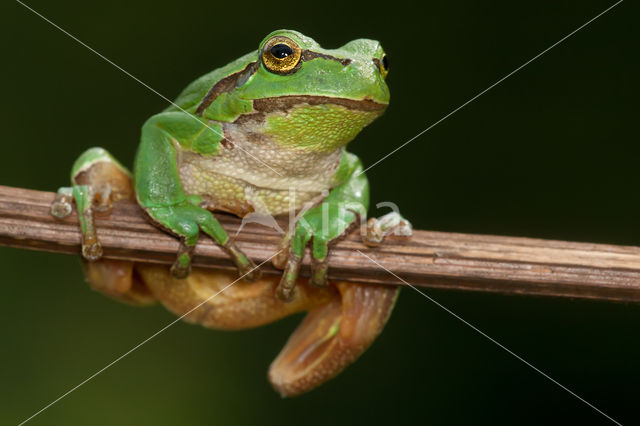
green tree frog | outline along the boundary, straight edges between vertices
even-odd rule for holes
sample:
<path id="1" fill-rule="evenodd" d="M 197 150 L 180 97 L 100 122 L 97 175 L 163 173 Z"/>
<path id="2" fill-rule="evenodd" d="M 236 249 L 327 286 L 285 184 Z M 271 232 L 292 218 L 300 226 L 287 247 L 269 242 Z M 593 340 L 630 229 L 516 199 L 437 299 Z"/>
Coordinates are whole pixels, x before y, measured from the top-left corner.
<path id="1" fill-rule="evenodd" d="M 328 281 L 328 246 L 366 215 L 369 199 L 368 183 L 360 159 L 345 150 L 345 145 L 387 108 L 390 94 L 385 80 L 390 65 L 379 41 L 356 39 L 335 50 L 322 49 L 313 39 L 294 31 L 280 30 L 267 35 L 256 50 L 201 77 L 186 87 L 170 107 L 145 122 L 132 174 L 103 148 L 90 148 L 75 161 L 71 174 L 72 186 L 60 188 L 50 210 L 59 219 L 71 213 L 73 200 L 77 208 L 82 237 L 83 262 L 88 282 L 93 288 L 121 301 L 142 305 L 160 301 L 171 311 L 192 322 L 219 329 L 237 329 L 258 326 L 299 311 L 309 312 L 270 367 L 269 380 L 284 397 L 304 393 L 334 376 L 356 359 L 380 333 L 396 301 L 397 289 L 389 286 Z M 94 211 L 109 211 L 113 202 L 124 199 L 135 200 L 155 225 L 179 238 L 181 246 L 171 267 L 101 259 L 102 251 L 93 220 Z M 256 212 L 276 216 L 297 212 L 297 218 L 285 235 L 273 264 L 284 270 L 282 277 L 261 277 L 253 261 L 239 249 L 211 212 L 224 211 L 243 217 Z M 244 279 L 220 292 L 235 279 L 232 273 L 190 267 L 193 251 L 202 232 L 223 247 Z M 377 246 L 386 235 L 411 236 L 411 225 L 395 211 L 379 219 L 370 219 L 362 228 L 364 242 Z M 310 244 L 311 277 L 297 278 L 300 265 Z"/>

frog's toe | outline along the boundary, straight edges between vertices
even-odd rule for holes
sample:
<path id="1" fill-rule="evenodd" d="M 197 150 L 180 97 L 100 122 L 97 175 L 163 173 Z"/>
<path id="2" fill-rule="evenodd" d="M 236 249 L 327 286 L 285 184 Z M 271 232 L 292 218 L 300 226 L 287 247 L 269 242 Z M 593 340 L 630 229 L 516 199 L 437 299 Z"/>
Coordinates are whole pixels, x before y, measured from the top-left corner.
<path id="1" fill-rule="evenodd" d="M 258 280 L 261 276 L 261 272 L 253 261 L 253 260 L 246 256 L 235 244 L 235 243 L 229 240 L 222 246 L 231 258 L 238 270 L 240 277 L 244 280 L 250 282 Z"/>
<path id="2" fill-rule="evenodd" d="M 71 214 L 72 210 L 71 204 L 66 202 L 54 201 L 51 206 L 51 214 L 55 217 L 61 219 L 66 217 Z"/>
<path id="3" fill-rule="evenodd" d="M 413 232 L 412 225 L 397 212 L 392 212 L 379 218 L 370 218 L 362 229 L 361 234 L 362 239 L 365 244 L 373 247 L 377 246 L 383 241 L 386 236 L 393 236 L 399 238 L 406 238 L 411 237 Z"/>
<path id="4" fill-rule="evenodd" d="M 193 252 L 195 248 L 195 245 L 187 245 L 184 239 L 181 239 L 179 249 L 175 260 L 170 269 L 170 272 L 173 277 L 177 279 L 183 279 L 189 276 L 191 269 L 191 259 Z"/>
<path id="5" fill-rule="evenodd" d="M 191 267 L 182 265 L 177 261 L 170 267 L 170 272 L 173 277 L 177 279 L 182 279 L 186 278 L 190 275 L 191 271 Z"/>
<path id="6" fill-rule="evenodd" d="M 293 301 L 296 297 L 297 293 L 295 285 L 292 287 L 284 285 L 279 285 L 276 289 L 276 296 L 280 301 L 285 302 L 289 302 Z"/>
<path id="7" fill-rule="evenodd" d="M 261 272 L 258 268 L 256 264 L 249 258 L 247 258 L 248 263 L 240 265 L 237 265 L 240 277 L 245 281 L 250 282 L 255 282 L 261 278 Z"/>
<path id="8" fill-rule="evenodd" d="M 191 271 L 191 264 L 190 259 L 185 262 L 184 257 L 178 256 L 177 260 L 171 265 L 170 272 L 173 277 L 177 279 L 183 279 L 189 276 Z"/>
<path id="9" fill-rule="evenodd" d="M 320 261 L 312 256 L 311 267 L 311 275 L 309 280 L 309 284 L 316 287 L 324 288 L 329 286 L 328 275 L 328 262 L 326 257 Z"/>
<path id="10" fill-rule="evenodd" d="M 273 258 L 272 261 L 272 265 L 276 268 L 282 270 L 286 267 L 287 262 L 288 258 L 288 251 L 286 250 L 282 250 L 276 254 Z"/>
<path id="11" fill-rule="evenodd" d="M 295 288 L 299 270 L 301 263 L 301 257 L 291 252 L 288 257 L 287 263 L 280 281 L 276 289 L 276 295 L 279 300 L 287 302 L 292 300 L 295 296 Z"/>
<path id="12" fill-rule="evenodd" d="M 279 244 L 279 250 L 276 255 L 272 259 L 272 265 L 276 268 L 282 270 L 286 267 L 289 255 L 289 247 L 291 243 L 292 233 L 288 232 L 281 240 Z"/>
<path id="13" fill-rule="evenodd" d="M 94 241 L 88 241 L 84 238 L 82 245 L 82 254 L 85 259 L 89 261 L 96 261 L 100 259 L 103 255 L 103 251 L 102 247 L 100 243 L 97 239 Z"/>
<path id="14" fill-rule="evenodd" d="M 72 211 L 73 191 L 71 187 L 60 187 L 50 207 L 50 211 L 51 215 L 57 218 L 61 219 L 67 217 Z"/>
<path id="15" fill-rule="evenodd" d="M 313 241 L 311 253 L 311 275 L 309 281 L 310 285 L 321 288 L 329 286 L 328 275 L 328 240 L 317 235 L 313 237 Z"/>

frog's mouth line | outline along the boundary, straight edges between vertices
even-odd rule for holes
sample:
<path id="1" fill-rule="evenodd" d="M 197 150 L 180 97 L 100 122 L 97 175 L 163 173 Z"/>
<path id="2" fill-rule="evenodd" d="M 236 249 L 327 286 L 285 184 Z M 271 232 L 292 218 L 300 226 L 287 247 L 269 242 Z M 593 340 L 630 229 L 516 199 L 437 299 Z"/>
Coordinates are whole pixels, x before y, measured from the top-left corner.
<path id="1" fill-rule="evenodd" d="M 388 104 L 379 103 L 369 99 L 356 100 L 352 99 L 317 95 L 291 95 L 278 97 L 255 99 L 253 101 L 253 107 L 256 112 L 266 113 L 284 111 L 289 111 L 295 107 L 302 104 L 311 105 L 326 105 L 330 104 L 342 106 L 349 109 L 361 111 L 368 111 L 381 113 L 387 108 Z"/>

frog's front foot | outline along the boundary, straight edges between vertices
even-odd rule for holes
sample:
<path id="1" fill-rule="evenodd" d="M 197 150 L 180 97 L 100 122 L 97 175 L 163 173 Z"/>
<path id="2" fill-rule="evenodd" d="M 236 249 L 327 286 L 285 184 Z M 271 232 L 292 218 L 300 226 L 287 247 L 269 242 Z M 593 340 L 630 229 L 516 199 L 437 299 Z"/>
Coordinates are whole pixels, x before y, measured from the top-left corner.
<path id="1" fill-rule="evenodd" d="M 285 270 L 276 291 L 276 295 L 280 300 L 289 301 L 295 297 L 295 287 L 298 274 L 307 244 L 311 241 L 311 274 L 309 280 L 310 285 L 321 288 L 329 286 L 328 275 L 328 245 L 345 233 L 356 219 L 356 214 L 344 206 L 334 204 L 323 207 L 319 206 L 308 211 L 296 225 L 294 232 L 286 235 L 280 244 L 281 252 L 273 259 L 273 266 Z M 408 238 L 412 235 L 412 225 L 397 212 L 392 212 L 379 218 L 372 218 L 362 227 L 361 234 L 364 243 L 370 246 L 377 246 L 388 236 Z"/>
<path id="2" fill-rule="evenodd" d="M 130 173 L 123 167 L 109 154 L 101 148 L 92 148 L 81 155 L 73 166 L 72 177 L 72 187 L 63 187 L 59 189 L 54 200 L 51 205 L 50 212 L 55 218 L 64 218 L 72 212 L 72 201 L 76 204 L 81 231 L 82 255 L 86 260 L 95 261 L 102 257 L 102 247 L 98 239 L 94 219 L 94 212 L 109 213 L 115 200 L 125 198 L 132 198 L 132 191 L 130 185 Z"/>
<path id="3" fill-rule="evenodd" d="M 103 253 L 102 246 L 98 238 L 94 218 L 94 212 L 98 211 L 97 204 L 99 200 L 98 191 L 93 186 L 87 185 L 77 185 L 72 188 L 78 211 L 78 219 L 81 227 L 82 245 L 82 254 L 85 259 L 91 261 L 95 261 L 101 258 Z"/>
<path id="4" fill-rule="evenodd" d="M 260 277 L 260 272 L 253 261 L 242 252 L 229 237 L 224 229 L 211 212 L 197 204 L 197 200 L 193 199 L 169 206 L 147 208 L 146 211 L 154 222 L 181 238 L 181 243 L 176 259 L 171 268 L 172 275 L 176 278 L 185 278 L 190 274 L 193 254 L 201 231 L 210 236 L 229 256 L 237 268 L 240 277 L 246 281 L 254 281 Z"/>
<path id="5" fill-rule="evenodd" d="M 90 261 L 98 260 L 102 255 L 102 248 L 98 239 L 93 218 L 93 211 L 94 209 L 92 199 L 93 190 L 89 187 L 85 186 L 76 186 L 72 187 L 63 187 L 59 189 L 55 198 L 50 207 L 50 211 L 53 216 L 61 219 L 67 217 L 72 211 L 72 200 L 75 199 L 78 207 L 78 214 L 81 230 L 81 234 L 82 254 L 84 258 Z"/>
<path id="6" fill-rule="evenodd" d="M 261 274 L 254 262 L 249 258 L 231 241 L 226 241 L 228 242 L 220 247 L 228 254 L 236 267 L 237 267 L 239 276 L 245 281 L 252 282 L 260 278 Z M 175 261 L 171 267 L 170 271 L 173 277 L 179 279 L 183 279 L 189 276 L 191 272 L 191 259 L 195 246 L 188 246 L 181 240 L 180 247 Z"/>
<path id="7" fill-rule="evenodd" d="M 361 230 L 361 236 L 364 243 L 372 248 L 380 245 L 386 236 L 392 236 L 402 238 L 408 238 L 412 236 L 413 232 L 412 225 L 398 213 L 394 211 L 387 214 L 379 218 L 371 218 L 367 221 L 366 226 L 363 226 Z"/>
<path id="8" fill-rule="evenodd" d="M 285 236 L 281 244 L 282 253 L 274 259 L 274 266 L 284 268 L 283 274 L 275 293 L 280 300 L 289 301 L 295 297 L 295 287 L 301 263 L 304 257 L 307 245 L 311 242 L 311 275 L 308 283 L 315 287 L 323 288 L 329 285 L 327 276 L 328 272 L 328 247 L 329 243 L 340 237 L 351 225 L 357 218 L 356 214 L 341 203 L 325 203 L 307 211 L 296 224 L 294 230 Z"/>
<path id="9" fill-rule="evenodd" d="M 72 211 L 73 191 L 72 187 L 61 187 L 58 191 L 55 198 L 50 207 L 50 211 L 51 215 L 57 218 L 62 219 L 70 215 Z"/>

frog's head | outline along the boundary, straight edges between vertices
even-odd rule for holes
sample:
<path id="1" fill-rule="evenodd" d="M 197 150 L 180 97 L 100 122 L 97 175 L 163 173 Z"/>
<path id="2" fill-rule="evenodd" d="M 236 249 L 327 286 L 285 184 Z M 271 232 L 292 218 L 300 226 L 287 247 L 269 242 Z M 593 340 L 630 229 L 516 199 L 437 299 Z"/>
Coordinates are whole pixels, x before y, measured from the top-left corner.
<path id="1" fill-rule="evenodd" d="M 388 104 L 390 95 L 385 79 L 388 72 L 388 60 L 379 42 L 367 39 L 354 40 L 337 49 L 323 49 L 312 39 L 294 31 L 279 30 L 271 33 L 260 43 L 258 50 L 243 57 L 231 65 L 233 71 L 216 83 L 199 106 L 196 113 L 215 120 L 258 124 L 259 128 L 253 130 L 253 134 L 261 133 L 280 144 L 296 148 L 305 148 L 323 151 L 331 151 L 349 142 L 366 126 L 383 113 Z"/>
<path id="2" fill-rule="evenodd" d="M 270 33 L 260 44 L 258 52 L 260 66 L 247 86 L 245 93 L 254 99 L 271 97 L 294 96 L 321 96 L 352 101 L 369 102 L 385 107 L 389 101 L 389 90 L 385 80 L 388 70 L 388 60 L 379 42 L 367 39 L 354 40 L 337 49 L 330 50 L 321 48 L 319 44 L 312 39 L 294 31 L 280 30 Z"/>

